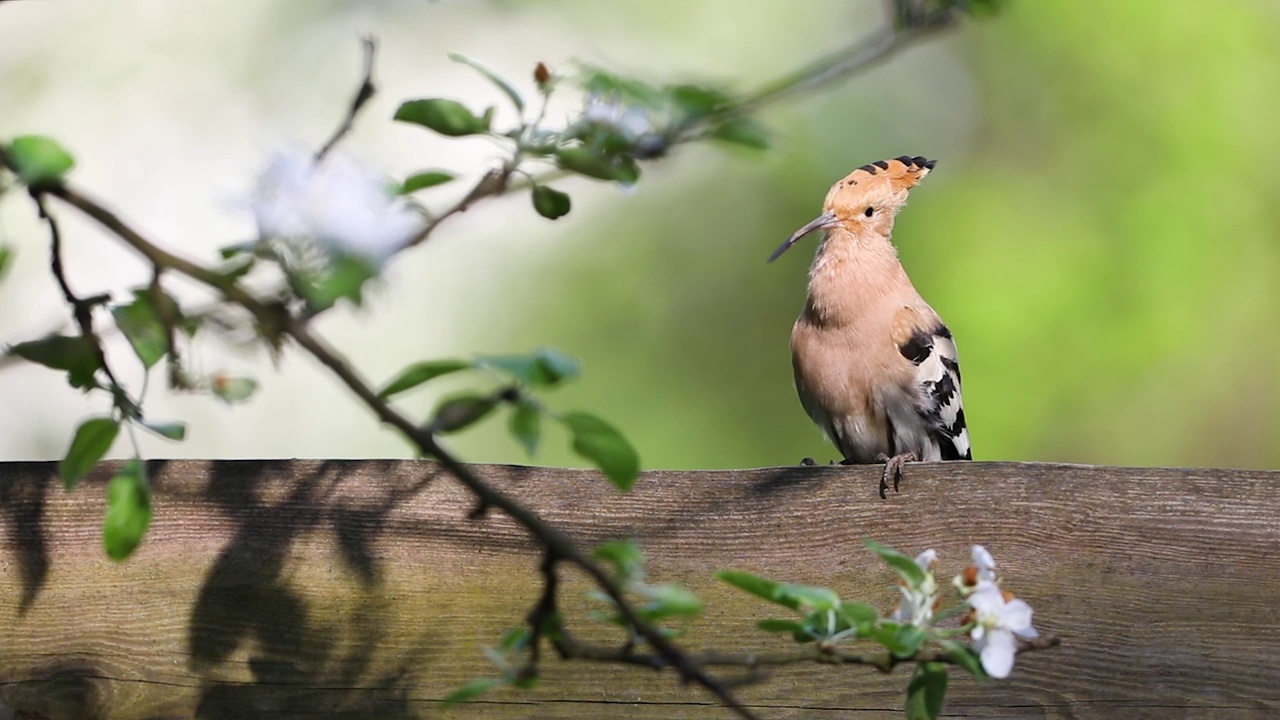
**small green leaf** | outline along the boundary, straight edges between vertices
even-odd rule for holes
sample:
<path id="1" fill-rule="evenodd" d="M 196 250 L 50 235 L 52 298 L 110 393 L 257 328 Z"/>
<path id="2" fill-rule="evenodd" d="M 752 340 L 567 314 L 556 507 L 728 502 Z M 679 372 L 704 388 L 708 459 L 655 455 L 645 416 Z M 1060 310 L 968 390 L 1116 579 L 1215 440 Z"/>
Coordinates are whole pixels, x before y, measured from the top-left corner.
<path id="1" fill-rule="evenodd" d="M 456 175 L 443 171 L 424 171 L 407 177 L 399 190 L 399 194 L 409 194 L 414 192 L 443 184 L 455 179 Z"/>
<path id="2" fill-rule="evenodd" d="M 151 304 L 151 294 L 146 290 L 137 293 L 134 301 L 128 305 L 118 306 L 112 309 L 112 313 L 120 330 L 129 341 L 139 359 L 146 368 L 151 368 L 170 351 L 167 332 L 158 314 Z"/>
<path id="3" fill-rule="evenodd" d="M 768 580 L 753 574 L 739 571 L 721 571 L 716 574 L 717 578 L 731 585 L 763 599 L 779 604 L 794 610 L 798 610 L 800 606 L 798 601 L 794 597 L 784 596 L 779 593 L 780 583 Z"/>
<path id="4" fill-rule="evenodd" d="M 584 147 L 570 147 L 559 150 L 556 154 L 557 165 L 562 168 L 588 177 L 610 181 L 616 181 L 626 184 L 634 184 L 639 176 L 639 168 L 633 158 L 617 155 L 607 156 L 596 153 Z"/>
<path id="5" fill-rule="evenodd" d="M 783 632 L 790 633 L 796 637 L 808 637 L 808 631 L 805 625 L 797 621 L 777 619 L 766 619 L 758 622 L 757 627 L 762 630 L 769 632 Z"/>
<path id="6" fill-rule="evenodd" d="M 328 265 L 318 275 L 302 278 L 299 290 L 313 310 L 325 310 L 333 306 L 341 299 L 347 299 L 357 306 L 361 305 L 363 300 L 362 290 L 365 283 L 377 275 L 377 268 L 363 258 L 355 255 L 331 251 Z"/>
<path id="7" fill-rule="evenodd" d="M 874 607 L 868 604 L 853 602 L 841 602 L 839 612 L 851 626 L 857 627 L 876 622 L 880 618 L 879 611 Z"/>
<path id="8" fill-rule="evenodd" d="M 645 557 L 642 551 L 634 541 L 629 539 L 605 541 L 592 549 L 592 556 L 599 560 L 609 563 L 613 568 L 618 578 L 624 583 L 642 577 L 645 565 Z"/>
<path id="9" fill-rule="evenodd" d="M 538 214 L 548 219 L 555 220 L 568 214 L 571 208 L 571 200 L 569 195 L 545 185 L 536 185 L 531 192 L 533 206 Z"/>
<path id="10" fill-rule="evenodd" d="M 671 87 L 667 91 L 668 95 L 682 113 L 686 122 L 695 121 L 720 109 L 726 105 L 730 99 L 726 93 L 715 88 L 686 84 Z"/>
<path id="11" fill-rule="evenodd" d="M 13 256 L 13 252 L 11 247 L 7 245 L 0 245 L 0 279 L 3 279 L 6 273 Z"/>
<path id="12" fill-rule="evenodd" d="M 521 444 L 531 457 L 535 454 L 541 439 L 541 413 L 537 407 L 524 403 L 516 404 L 510 417 L 509 426 L 510 432 Z"/>
<path id="13" fill-rule="evenodd" d="M 497 401 L 493 397 L 474 394 L 466 394 L 451 398 L 440 404 L 434 413 L 430 428 L 433 433 L 449 433 L 462 430 L 487 416 L 497 406 Z"/>
<path id="14" fill-rule="evenodd" d="M 569 412 L 561 418 L 573 435 L 572 446 L 573 450 L 596 465 L 617 488 L 625 492 L 631 488 L 639 473 L 639 456 L 629 442 L 612 425 L 597 417 L 583 412 Z"/>
<path id="15" fill-rule="evenodd" d="M 656 585 L 645 585 L 636 589 L 637 593 L 651 602 L 641 610 L 644 619 L 651 622 L 670 617 L 686 617 L 695 616 L 701 612 L 703 605 L 700 599 L 689 589 L 675 584 L 660 584 Z"/>
<path id="16" fill-rule="evenodd" d="M 499 650 L 506 653 L 509 653 L 525 649 L 528 645 L 530 637 L 530 629 L 526 626 L 508 628 L 504 630 L 500 638 L 499 646 Z"/>
<path id="17" fill-rule="evenodd" d="M 912 657 L 920 648 L 920 643 L 924 642 L 925 634 L 923 628 L 918 628 L 914 625 L 900 625 L 893 637 L 892 641 L 884 647 L 898 657 Z"/>
<path id="18" fill-rule="evenodd" d="M 580 371 L 579 365 L 576 360 L 551 348 L 541 348 L 529 355 L 515 356 L 494 356 L 477 358 L 476 365 L 501 371 L 528 385 L 552 387 L 566 380 L 576 379 Z"/>
<path id="19" fill-rule="evenodd" d="M 77 429 L 67 453 L 59 467 L 66 489 L 71 490 L 105 455 L 109 451 L 117 436 L 119 429 L 118 421 L 109 417 L 95 417 L 84 421 Z"/>
<path id="20" fill-rule="evenodd" d="M 212 379 L 210 387 L 214 395 L 228 404 L 233 404 L 245 401 L 256 391 L 258 384 L 255 379 L 244 377 L 233 377 L 222 375 L 217 375 Z"/>
<path id="21" fill-rule="evenodd" d="M 139 423 L 145 428 L 161 436 L 171 440 L 181 441 L 185 440 L 186 424 L 181 422 L 155 422 L 143 421 Z"/>
<path id="22" fill-rule="evenodd" d="M 103 543 L 108 556 L 116 562 L 126 559 L 140 544 L 148 529 L 152 518 L 152 511 L 150 503 L 150 489 L 142 462 L 135 458 L 127 461 L 121 469 L 110 481 L 107 489 L 108 505 L 104 522 Z"/>
<path id="23" fill-rule="evenodd" d="M 779 585 L 776 592 L 780 599 L 785 599 L 789 602 L 794 602 L 796 606 L 818 611 L 833 610 L 840 607 L 841 602 L 837 593 L 829 588 L 794 584 L 787 584 Z"/>
<path id="24" fill-rule="evenodd" d="M 514 88 L 506 81 L 488 69 L 460 54 L 451 53 L 447 56 L 452 60 L 467 65 L 487 78 L 501 90 L 511 101 L 519 113 L 523 112 L 524 104 L 521 98 Z"/>
<path id="25" fill-rule="evenodd" d="M 920 663 L 907 688 L 905 708 L 907 720 L 936 720 L 943 707 L 948 680 L 948 672 L 945 664 L 937 662 Z"/>
<path id="26" fill-rule="evenodd" d="M 446 708 L 475 699 L 493 688 L 505 684 L 501 679 L 493 678 L 473 678 L 446 696 L 442 701 L 441 706 Z"/>
<path id="27" fill-rule="evenodd" d="M 952 640 L 940 640 L 939 643 L 950 659 L 957 665 L 967 671 L 976 678 L 984 678 L 989 677 L 981 665 L 979 655 L 967 644 Z"/>
<path id="28" fill-rule="evenodd" d="M 758 150 L 766 150 L 770 144 L 770 138 L 768 130 L 762 125 L 750 118 L 738 118 L 726 122 L 715 127 L 710 134 L 712 138 L 727 143 L 746 147 Z"/>
<path id="29" fill-rule="evenodd" d="M 487 132 L 490 127 L 492 112 L 491 108 L 482 116 L 477 116 L 461 103 L 453 100 L 440 98 L 407 101 L 402 104 L 395 113 L 394 120 L 420 125 L 446 136 L 457 137 Z"/>
<path id="30" fill-rule="evenodd" d="M 878 543 L 868 538 L 864 538 L 863 542 L 865 546 L 880 557 L 895 570 L 910 587 L 918 587 L 924 582 L 926 575 L 925 571 L 916 564 L 913 558 Z"/>
<path id="31" fill-rule="evenodd" d="M 48 137 L 33 135 L 25 135 L 14 138 L 9 147 L 11 161 L 20 179 L 30 187 L 59 183 L 62 178 L 74 165 L 74 158 L 55 141 Z"/>
<path id="32" fill-rule="evenodd" d="M 387 398 L 416 387 L 438 377 L 473 367 L 472 363 L 467 361 L 450 359 L 419 362 L 405 368 L 384 388 L 379 393 L 379 397 Z"/>
<path id="33" fill-rule="evenodd" d="M 96 387 L 95 373 L 101 368 L 98 352 L 92 341 L 83 336 L 51 336 L 38 340 L 20 343 L 11 347 L 9 352 L 30 361 L 57 370 L 62 370 L 68 372 L 68 382 L 74 387 L 87 390 Z"/>

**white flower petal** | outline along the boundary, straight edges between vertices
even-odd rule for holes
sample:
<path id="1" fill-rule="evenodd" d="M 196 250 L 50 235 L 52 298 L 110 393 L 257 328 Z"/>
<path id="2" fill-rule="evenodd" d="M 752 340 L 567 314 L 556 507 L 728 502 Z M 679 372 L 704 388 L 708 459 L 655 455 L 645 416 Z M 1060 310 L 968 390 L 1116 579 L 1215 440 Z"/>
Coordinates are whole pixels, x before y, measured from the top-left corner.
<path id="1" fill-rule="evenodd" d="M 936 563 L 938 555 L 936 551 L 932 549 L 928 549 L 920 554 L 915 558 L 915 563 L 923 570 L 928 570 Z"/>
<path id="2" fill-rule="evenodd" d="M 1011 673 L 1016 652 L 1016 644 L 1013 634 L 1007 630 L 1001 630 L 997 629 L 990 632 L 986 637 L 979 651 L 981 663 L 987 674 L 995 678 L 1006 678 Z"/>
<path id="3" fill-rule="evenodd" d="M 980 620 L 984 616 L 999 616 L 1005 605 L 1001 591 L 994 583 L 987 581 L 982 581 L 968 598 L 968 602 L 978 615 Z"/>
<path id="4" fill-rule="evenodd" d="M 1000 615 L 1000 624 L 1025 637 L 1036 637 L 1037 633 L 1031 626 L 1033 609 L 1024 601 L 1019 599 L 1014 599 L 1006 604 Z"/>

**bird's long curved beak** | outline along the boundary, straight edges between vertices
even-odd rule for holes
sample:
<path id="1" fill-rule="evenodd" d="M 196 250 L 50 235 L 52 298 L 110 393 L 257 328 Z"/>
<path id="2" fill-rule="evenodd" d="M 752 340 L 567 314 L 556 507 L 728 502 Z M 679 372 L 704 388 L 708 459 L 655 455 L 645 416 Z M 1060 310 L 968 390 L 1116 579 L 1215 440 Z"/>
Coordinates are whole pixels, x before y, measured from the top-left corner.
<path id="1" fill-rule="evenodd" d="M 771 263 L 798 241 L 807 235 L 817 230 L 829 228 L 838 222 L 835 216 L 831 211 L 826 211 L 813 220 L 802 227 L 775 250 L 767 261 Z"/>

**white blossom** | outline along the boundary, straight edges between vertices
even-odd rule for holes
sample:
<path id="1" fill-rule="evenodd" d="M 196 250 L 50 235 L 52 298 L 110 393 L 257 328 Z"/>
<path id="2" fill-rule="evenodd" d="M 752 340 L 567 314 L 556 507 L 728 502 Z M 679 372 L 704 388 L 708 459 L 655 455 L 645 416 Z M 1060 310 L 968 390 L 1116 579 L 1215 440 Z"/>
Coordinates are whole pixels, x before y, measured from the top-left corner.
<path id="1" fill-rule="evenodd" d="M 616 99 L 597 94 L 587 96 L 585 106 L 581 117 L 584 121 L 612 129 L 620 133 L 629 140 L 633 141 L 653 131 L 654 127 L 649 109 L 641 105 L 624 105 Z"/>
<path id="2" fill-rule="evenodd" d="M 967 600 L 975 615 L 974 626 L 970 633 L 974 650 L 978 652 L 982 666 L 987 674 L 995 678 L 1006 678 L 1012 669 L 1016 652 L 1016 637 L 1035 638 L 1038 634 L 1031 625 L 1032 609 L 1026 602 L 1019 599 L 1006 599 L 1003 593 L 993 581 L 981 581 Z"/>
<path id="3" fill-rule="evenodd" d="M 329 250 L 363 257 L 376 268 L 408 243 L 423 227 L 423 218 L 394 197 L 386 179 L 346 156 L 331 155 L 318 162 L 308 153 L 297 148 L 274 153 L 255 185 L 251 204 L 262 239 L 311 240 Z"/>
<path id="4" fill-rule="evenodd" d="M 985 581 L 992 582 L 996 581 L 996 576 L 995 569 L 996 565 L 993 557 L 987 549 L 981 545 L 974 545 L 971 552 L 972 560 L 974 566 L 977 570 L 977 577 L 979 582 Z"/>
<path id="5" fill-rule="evenodd" d="M 932 620 L 933 612 L 937 599 L 937 583 L 932 570 L 937 561 L 937 554 L 935 550 L 930 549 L 923 552 L 915 558 L 915 563 L 924 573 L 924 578 L 918 586 L 901 585 L 899 589 L 903 597 L 890 619 L 896 622 L 915 625 L 919 627 L 927 627 Z"/>

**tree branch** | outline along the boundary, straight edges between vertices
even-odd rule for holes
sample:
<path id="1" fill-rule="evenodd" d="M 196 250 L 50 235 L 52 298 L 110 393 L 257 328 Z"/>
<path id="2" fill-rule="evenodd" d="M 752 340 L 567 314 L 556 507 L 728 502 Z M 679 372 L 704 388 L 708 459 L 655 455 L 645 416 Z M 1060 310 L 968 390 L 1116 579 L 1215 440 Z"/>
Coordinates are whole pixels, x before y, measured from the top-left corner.
<path id="1" fill-rule="evenodd" d="M 372 81 L 372 77 L 377 48 L 377 40 L 370 36 L 362 38 L 363 54 L 363 66 L 362 81 L 343 120 L 330 138 L 316 154 L 315 158 L 317 162 L 321 161 L 352 128 L 356 117 L 363 107 L 376 93 L 376 88 Z"/>

